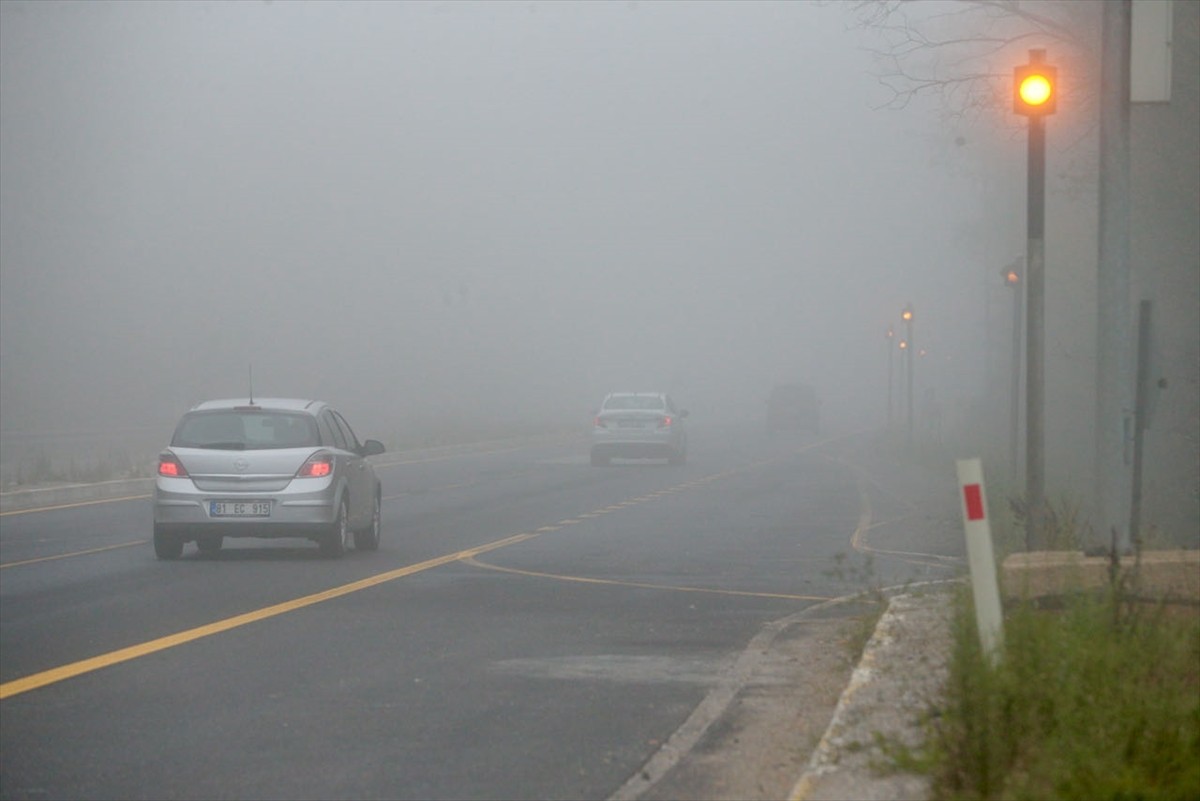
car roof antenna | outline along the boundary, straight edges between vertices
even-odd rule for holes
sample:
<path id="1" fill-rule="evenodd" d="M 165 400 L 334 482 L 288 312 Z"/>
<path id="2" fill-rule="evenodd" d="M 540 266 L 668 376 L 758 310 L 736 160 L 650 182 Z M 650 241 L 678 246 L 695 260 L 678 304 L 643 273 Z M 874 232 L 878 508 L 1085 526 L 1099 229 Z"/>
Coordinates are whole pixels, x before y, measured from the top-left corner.
<path id="1" fill-rule="evenodd" d="M 253 392 L 253 383 L 252 364 L 248 365 L 249 381 L 249 405 L 254 405 Z"/>

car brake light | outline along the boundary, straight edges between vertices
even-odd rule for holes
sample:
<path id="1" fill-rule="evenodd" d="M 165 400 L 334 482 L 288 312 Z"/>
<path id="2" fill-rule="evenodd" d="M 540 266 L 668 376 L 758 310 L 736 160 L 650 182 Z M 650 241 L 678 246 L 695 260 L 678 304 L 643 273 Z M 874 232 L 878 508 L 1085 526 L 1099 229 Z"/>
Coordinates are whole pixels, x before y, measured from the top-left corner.
<path id="1" fill-rule="evenodd" d="M 594 427 L 607 428 L 606 422 L 599 416 L 594 417 Z"/>
<path id="2" fill-rule="evenodd" d="M 174 454 L 164 454 L 159 457 L 158 475 L 166 477 L 187 477 L 188 473 L 179 460 Z"/>
<path id="3" fill-rule="evenodd" d="M 659 427 L 669 427 L 672 423 L 672 419 L 670 415 L 666 415 L 659 419 Z"/>
<path id="4" fill-rule="evenodd" d="M 297 477 L 317 477 L 317 478 L 329 476 L 332 472 L 333 464 L 333 458 L 331 454 L 325 453 L 319 453 L 312 456 L 305 462 L 297 473 Z"/>

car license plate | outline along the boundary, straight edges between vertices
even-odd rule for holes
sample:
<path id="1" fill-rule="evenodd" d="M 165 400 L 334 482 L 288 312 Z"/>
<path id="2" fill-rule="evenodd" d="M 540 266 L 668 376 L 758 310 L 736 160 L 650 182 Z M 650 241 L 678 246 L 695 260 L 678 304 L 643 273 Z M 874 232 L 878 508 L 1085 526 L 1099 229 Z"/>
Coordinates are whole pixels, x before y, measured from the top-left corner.
<path id="1" fill-rule="evenodd" d="M 267 501 L 242 501 L 238 502 L 224 501 L 210 501 L 210 516 L 215 517 L 269 517 L 271 512 L 271 504 Z"/>
<path id="2" fill-rule="evenodd" d="M 640 421 L 636 420 L 626 420 L 619 422 L 619 427 L 624 428 L 642 428 L 644 424 Z"/>

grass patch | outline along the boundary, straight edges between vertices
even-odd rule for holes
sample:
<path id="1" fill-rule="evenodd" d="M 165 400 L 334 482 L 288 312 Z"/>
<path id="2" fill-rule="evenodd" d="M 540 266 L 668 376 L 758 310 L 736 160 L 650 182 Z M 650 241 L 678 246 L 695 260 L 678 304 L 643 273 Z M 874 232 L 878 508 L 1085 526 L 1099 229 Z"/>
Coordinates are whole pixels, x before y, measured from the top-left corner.
<path id="1" fill-rule="evenodd" d="M 1049 609 L 1027 601 L 1006 610 L 1004 657 L 993 667 L 981 652 L 969 590 L 964 590 L 955 603 L 955 642 L 940 716 L 932 721 L 924 755 L 908 755 L 907 766 L 925 765 L 931 774 L 937 799 L 1200 799 L 1200 614 L 1195 610 L 1137 601 L 1113 588 L 1101 594 L 1077 594 Z"/>

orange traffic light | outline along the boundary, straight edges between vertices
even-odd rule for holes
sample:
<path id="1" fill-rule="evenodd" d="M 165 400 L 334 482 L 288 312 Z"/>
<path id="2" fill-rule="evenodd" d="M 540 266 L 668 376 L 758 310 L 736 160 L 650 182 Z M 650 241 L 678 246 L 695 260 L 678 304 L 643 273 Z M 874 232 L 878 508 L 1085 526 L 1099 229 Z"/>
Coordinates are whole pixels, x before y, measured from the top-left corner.
<path id="1" fill-rule="evenodd" d="M 910 306 L 907 306 L 902 310 L 901 317 L 905 322 L 911 322 L 913 319 L 913 311 L 910 304 Z"/>
<path id="2" fill-rule="evenodd" d="M 1019 273 L 1015 269 L 1011 269 L 1006 272 L 1005 277 L 1006 283 L 1013 285 L 1019 283 L 1020 279 Z"/>
<path id="3" fill-rule="evenodd" d="M 1041 63 L 1032 63 L 1014 67 L 1014 113 L 1025 116 L 1043 116 L 1055 113 L 1057 104 L 1057 68 Z"/>

